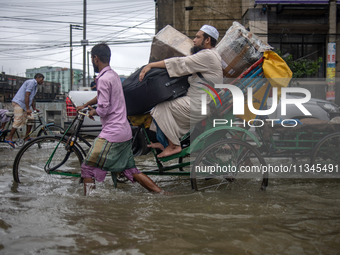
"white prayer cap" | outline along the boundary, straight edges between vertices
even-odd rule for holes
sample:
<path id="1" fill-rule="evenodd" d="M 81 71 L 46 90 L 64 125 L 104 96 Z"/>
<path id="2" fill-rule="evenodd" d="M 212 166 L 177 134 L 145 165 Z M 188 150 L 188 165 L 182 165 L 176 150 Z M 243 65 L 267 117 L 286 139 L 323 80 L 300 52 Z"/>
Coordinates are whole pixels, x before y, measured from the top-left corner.
<path id="1" fill-rule="evenodd" d="M 217 40 L 215 41 L 217 41 L 219 37 L 219 33 L 216 28 L 210 25 L 204 25 L 199 29 L 204 32 L 213 38 Z"/>

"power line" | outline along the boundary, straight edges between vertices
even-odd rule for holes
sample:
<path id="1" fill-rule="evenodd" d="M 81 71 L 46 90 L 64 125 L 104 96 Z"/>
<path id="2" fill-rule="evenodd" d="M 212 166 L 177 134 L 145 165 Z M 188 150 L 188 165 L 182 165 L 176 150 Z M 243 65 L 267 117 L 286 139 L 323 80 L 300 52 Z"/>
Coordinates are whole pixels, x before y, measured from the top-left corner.
<path id="1" fill-rule="evenodd" d="M 77 25 L 82 25 L 82 23 L 80 22 L 61 21 L 51 20 L 45 20 L 29 18 L 17 18 L 5 16 L 0 16 L 0 19 L 13 20 L 20 21 L 24 21 L 41 22 L 52 23 L 65 24 L 69 24 L 71 23 Z M 92 26 L 96 26 L 111 27 L 125 28 L 129 28 L 130 26 L 117 25 L 101 24 L 90 23 L 86 25 Z M 143 29 L 148 29 L 147 27 L 143 27 Z"/>
<path id="2" fill-rule="evenodd" d="M 69 64 L 69 24 L 82 25 L 82 4 L 82 0 L 47 0 L 41 1 L 33 0 L 29 2 L 17 0 L 13 3 L 8 1 L 2 5 L 2 14 L 0 17 L 1 22 L 0 31 L 0 59 L 5 64 L 12 60 L 16 61 L 26 59 L 31 61 L 25 61 L 32 64 L 34 60 L 43 61 L 44 65 Z M 150 47 L 150 43 L 155 30 L 154 15 L 154 2 L 139 0 L 99 2 L 94 0 L 87 4 L 87 37 L 90 47 L 100 42 L 104 41 L 111 47 L 142 47 L 145 53 L 145 47 Z M 72 37 L 73 41 L 74 57 L 79 57 L 81 48 L 80 41 L 82 38 L 80 34 L 75 31 Z M 134 71 L 135 67 L 115 67 L 116 69 Z M 74 62 L 77 67 L 82 63 Z"/>

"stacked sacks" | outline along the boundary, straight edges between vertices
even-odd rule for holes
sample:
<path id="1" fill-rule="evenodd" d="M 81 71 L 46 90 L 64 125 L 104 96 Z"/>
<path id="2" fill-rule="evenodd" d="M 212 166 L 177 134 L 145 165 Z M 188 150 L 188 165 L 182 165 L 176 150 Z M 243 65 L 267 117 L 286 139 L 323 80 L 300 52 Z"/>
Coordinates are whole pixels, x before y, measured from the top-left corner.
<path id="1" fill-rule="evenodd" d="M 222 58 L 223 76 L 229 78 L 237 78 L 240 74 L 251 66 L 263 56 L 263 52 L 267 51 L 272 49 L 272 47 L 262 41 L 255 35 L 246 30 L 240 23 L 234 21 L 232 26 L 228 29 L 225 35 L 218 44 L 216 48 Z"/>

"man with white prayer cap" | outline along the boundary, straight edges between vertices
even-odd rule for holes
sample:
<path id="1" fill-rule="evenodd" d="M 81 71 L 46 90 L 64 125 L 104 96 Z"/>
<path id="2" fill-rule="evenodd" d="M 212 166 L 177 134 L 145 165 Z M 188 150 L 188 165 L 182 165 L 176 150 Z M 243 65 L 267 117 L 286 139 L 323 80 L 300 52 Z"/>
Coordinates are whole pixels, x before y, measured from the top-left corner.
<path id="1" fill-rule="evenodd" d="M 219 36 L 219 33 L 215 27 L 208 25 L 203 25 L 200 30 L 212 37 L 217 41 Z"/>
<path id="2" fill-rule="evenodd" d="M 153 143 L 148 147 L 157 148 L 163 150 L 158 156 L 159 158 L 168 156 L 179 153 L 182 149 L 180 145 L 180 138 L 188 132 L 192 126 L 207 117 L 201 114 L 202 98 L 202 94 L 206 93 L 206 87 L 200 83 L 204 82 L 196 73 L 201 73 L 205 80 L 215 83 L 221 83 L 223 78 L 221 58 L 215 47 L 220 34 L 215 27 L 208 25 L 203 25 L 197 33 L 193 41 L 195 46 L 191 49 L 192 55 L 184 57 L 175 57 L 156 62 L 150 63 L 143 68 L 140 74 L 140 81 L 142 81 L 146 73 L 152 68 L 166 68 L 170 77 L 178 77 L 193 74 L 188 79 L 190 86 L 186 95 L 182 97 L 169 101 L 162 102 L 152 109 L 151 114 L 154 120 L 153 125 L 149 128 L 157 132 L 157 138 L 160 143 Z M 208 105 L 211 99 L 210 97 L 207 97 L 207 110 L 209 115 L 209 109 Z"/>

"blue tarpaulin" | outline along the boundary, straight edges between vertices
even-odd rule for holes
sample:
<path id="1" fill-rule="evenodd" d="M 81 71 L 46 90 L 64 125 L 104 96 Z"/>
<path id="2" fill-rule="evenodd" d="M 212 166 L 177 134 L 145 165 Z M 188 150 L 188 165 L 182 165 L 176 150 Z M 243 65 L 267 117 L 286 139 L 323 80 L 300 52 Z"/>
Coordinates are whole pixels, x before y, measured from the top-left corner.
<path id="1" fill-rule="evenodd" d="M 329 4 L 329 0 L 294 0 L 296 1 L 290 0 L 256 0 L 255 3 L 258 4 Z M 338 0 L 337 3 L 340 3 L 340 1 Z"/>

